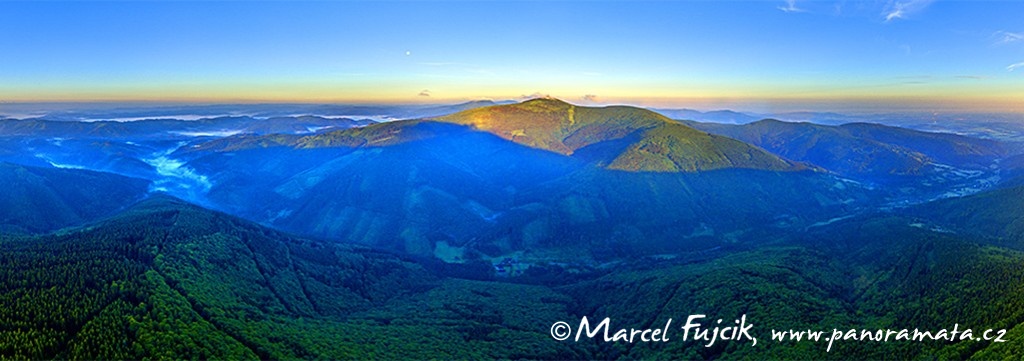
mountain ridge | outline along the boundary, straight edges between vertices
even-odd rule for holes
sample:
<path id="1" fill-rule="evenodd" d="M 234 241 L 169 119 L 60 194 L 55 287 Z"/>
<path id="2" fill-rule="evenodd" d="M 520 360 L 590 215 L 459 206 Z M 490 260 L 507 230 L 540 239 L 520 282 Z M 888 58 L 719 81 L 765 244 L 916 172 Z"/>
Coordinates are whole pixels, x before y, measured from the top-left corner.
<path id="1" fill-rule="evenodd" d="M 40 138 L 45 137 L 95 139 L 181 139 L 239 134 L 272 134 L 276 133 L 305 134 L 332 128 L 341 129 L 365 126 L 376 122 L 367 119 L 333 118 L 306 115 L 300 116 L 257 118 L 246 116 L 222 116 L 188 120 L 161 118 L 146 119 L 133 121 L 63 121 L 43 119 L 5 119 L 0 122 L 0 137 Z"/>
<path id="2" fill-rule="evenodd" d="M 107 216 L 140 199 L 148 192 L 150 181 L 113 174 L 78 169 L 42 168 L 0 162 L 0 188 L 5 189 L 0 196 L 0 232 L 15 233 L 43 233 L 56 230 L 64 227 L 75 226 Z"/>
<path id="3" fill-rule="evenodd" d="M 616 106 L 597 108 L 576 106 L 560 100 L 541 98 L 519 103 L 476 108 L 440 117 L 383 123 L 360 128 L 282 139 L 278 135 L 245 139 L 255 146 L 288 146 L 296 148 L 381 146 L 416 140 L 421 134 L 401 134 L 406 130 L 424 122 L 437 122 L 461 125 L 479 131 L 493 134 L 508 141 L 569 156 L 587 148 L 588 159 L 607 169 L 642 172 L 696 172 L 715 169 L 742 168 L 776 171 L 802 171 L 810 169 L 802 164 L 790 161 L 733 139 L 709 134 L 675 122 L 653 111 L 634 107 Z M 242 139 L 237 137 L 219 141 L 226 144 Z M 236 149 L 240 147 L 222 146 L 223 149 Z M 267 143 L 260 140 L 278 138 Z"/>
<path id="4" fill-rule="evenodd" d="M 891 181 L 921 176 L 927 172 L 929 167 L 950 165 L 957 168 L 977 170 L 987 170 L 995 160 L 1008 155 L 1008 148 L 1000 142 L 943 133 L 932 133 L 871 123 L 851 123 L 835 126 L 801 122 L 787 122 L 769 118 L 742 125 L 735 125 L 682 121 L 683 123 L 702 130 L 740 140 L 763 148 L 784 158 L 807 162 L 844 176 L 860 180 L 877 181 Z"/>
<path id="5" fill-rule="evenodd" d="M 625 138 L 634 133 L 638 137 L 619 154 L 613 154 L 608 160 L 608 169 L 635 171 L 697 171 L 724 168 L 753 168 L 775 170 L 800 170 L 804 168 L 727 138 L 718 138 L 687 126 L 683 126 L 658 113 L 645 109 L 627 106 L 585 107 L 550 98 L 537 98 L 517 104 L 479 108 L 438 118 L 439 120 L 472 126 L 476 129 L 487 131 L 514 142 L 567 155 L 571 155 L 582 148 Z"/>

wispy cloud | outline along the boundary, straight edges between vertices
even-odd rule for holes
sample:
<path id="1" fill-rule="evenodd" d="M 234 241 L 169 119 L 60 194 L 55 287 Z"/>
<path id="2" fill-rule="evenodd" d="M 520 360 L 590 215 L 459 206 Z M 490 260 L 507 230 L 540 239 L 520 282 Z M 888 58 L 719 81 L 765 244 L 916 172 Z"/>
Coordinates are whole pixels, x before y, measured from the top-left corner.
<path id="1" fill-rule="evenodd" d="M 978 80 L 984 79 L 988 78 L 984 76 L 970 75 L 958 75 L 960 76 L 955 76 L 955 78 L 962 79 L 967 79 Z"/>
<path id="2" fill-rule="evenodd" d="M 905 19 L 914 13 L 921 11 L 928 7 L 935 0 L 898 0 L 896 1 L 890 1 L 885 8 L 882 14 L 887 22 L 899 19 Z"/>
<path id="3" fill-rule="evenodd" d="M 226 137 L 236 135 L 244 132 L 241 130 L 228 130 L 224 130 L 208 131 L 171 131 L 170 133 L 184 136 L 193 137 Z"/>
<path id="4" fill-rule="evenodd" d="M 540 92 L 534 92 L 533 94 L 527 95 L 521 95 L 519 98 L 520 101 L 522 101 L 540 98 L 554 98 L 549 94 L 548 94 Z"/>
<path id="5" fill-rule="evenodd" d="M 1007 67 L 1006 69 L 1011 72 L 1017 69 L 1018 68 L 1024 67 L 1024 62 L 1017 62 L 1019 63 L 1012 64 L 1008 66 Z"/>
<path id="6" fill-rule="evenodd" d="M 799 12 L 803 12 L 807 11 L 803 9 L 796 6 L 796 0 L 786 0 L 785 5 L 776 7 L 780 10 L 784 12 L 790 13 Z"/>
<path id="7" fill-rule="evenodd" d="M 586 94 L 581 97 L 582 100 L 589 102 L 597 102 L 598 98 L 598 96 L 593 94 Z"/>
<path id="8" fill-rule="evenodd" d="M 994 36 L 997 37 L 996 44 L 999 45 L 1012 43 L 1024 40 L 1024 33 L 1020 33 L 1010 32 L 1001 30 L 996 32 L 995 32 Z"/>
<path id="9" fill-rule="evenodd" d="M 431 95 L 431 94 L 430 90 L 423 89 L 418 95 L 418 96 L 425 97 L 430 97 Z"/>

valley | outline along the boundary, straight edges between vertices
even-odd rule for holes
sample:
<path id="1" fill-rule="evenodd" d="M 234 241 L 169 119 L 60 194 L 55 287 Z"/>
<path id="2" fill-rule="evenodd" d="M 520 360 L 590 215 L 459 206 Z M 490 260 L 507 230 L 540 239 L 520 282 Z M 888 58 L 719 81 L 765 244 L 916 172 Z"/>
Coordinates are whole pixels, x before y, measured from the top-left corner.
<path id="1" fill-rule="evenodd" d="M 0 265 L 0 360 L 1024 360 L 1024 58 L 1024 1 L 367 1 L 0 1 Z"/>
<path id="2" fill-rule="evenodd" d="M 413 114 L 409 119 L 382 121 L 333 115 L 219 116 L 195 119 L 123 120 L 137 114 L 88 115 L 118 122 L 42 119 L 0 120 L 0 241 L 0 358 L 27 359 L 258 358 L 264 359 L 527 358 L 553 359 L 640 358 L 1002 358 L 1020 354 L 1024 344 L 1022 211 L 1018 169 L 1019 145 L 1010 141 L 862 123 L 836 125 L 762 120 L 732 124 L 675 119 L 635 106 L 586 107 L 547 97 L 524 101 L 368 110 L 378 114 Z M 746 314 L 760 343 L 622 343 L 555 341 L 548 333 L 554 322 L 611 317 L 616 325 L 649 330 L 696 312 L 729 321 Z M 1007 342 L 835 343 L 830 351 L 822 344 L 770 342 L 770 329 L 942 328 L 955 324 L 1005 329 Z"/>

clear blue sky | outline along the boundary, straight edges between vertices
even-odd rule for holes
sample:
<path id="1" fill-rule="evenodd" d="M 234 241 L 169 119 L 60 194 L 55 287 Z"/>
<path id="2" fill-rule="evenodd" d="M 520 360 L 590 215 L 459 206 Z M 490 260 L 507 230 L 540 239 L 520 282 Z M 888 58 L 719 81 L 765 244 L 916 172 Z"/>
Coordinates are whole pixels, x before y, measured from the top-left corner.
<path id="1" fill-rule="evenodd" d="M 645 105 L 762 110 L 867 107 L 902 109 L 984 109 L 1024 111 L 1024 2 L 966 2 L 906 0 L 902 1 L 612 2 L 255 2 L 0 2 L 0 102 L 132 100 L 219 102 L 253 101 L 362 102 L 445 102 L 486 98 L 509 99 L 537 93 L 554 95 L 579 103 L 631 103 Z"/>

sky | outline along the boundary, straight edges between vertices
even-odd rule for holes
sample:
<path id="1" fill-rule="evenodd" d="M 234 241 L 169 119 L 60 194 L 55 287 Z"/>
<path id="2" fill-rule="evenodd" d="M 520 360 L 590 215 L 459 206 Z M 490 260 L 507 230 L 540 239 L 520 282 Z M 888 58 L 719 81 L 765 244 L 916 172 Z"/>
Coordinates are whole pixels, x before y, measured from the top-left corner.
<path id="1" fill-rule="evenodd" d="M 969 111 L 1024 112 L 1024 1 L 790 1 L 589 1 L 447 2 L 413 1 L 370 2 L 348 1 L 292 2 L 18 2 L 0 1 L 0 103 L 122 101 L 228 103 L 251 102 L 370 103 L 445 103 L 484 99 L 503 100 L 549 95 L 579 104 L 631 104 L 647 106 L 758 111 L 830 110 L 841 111 Z"/>

